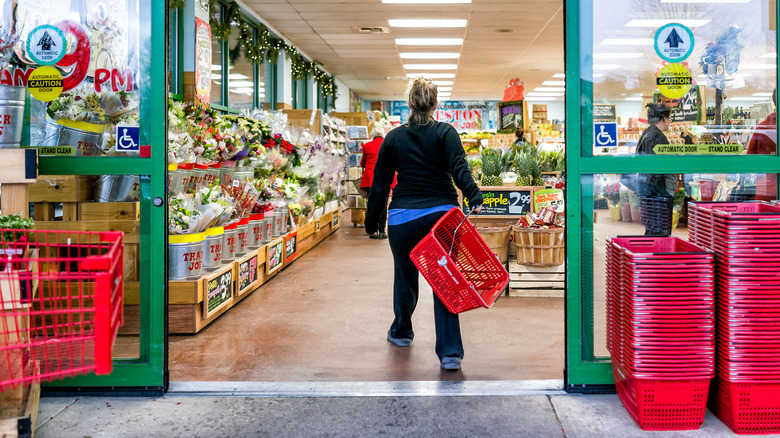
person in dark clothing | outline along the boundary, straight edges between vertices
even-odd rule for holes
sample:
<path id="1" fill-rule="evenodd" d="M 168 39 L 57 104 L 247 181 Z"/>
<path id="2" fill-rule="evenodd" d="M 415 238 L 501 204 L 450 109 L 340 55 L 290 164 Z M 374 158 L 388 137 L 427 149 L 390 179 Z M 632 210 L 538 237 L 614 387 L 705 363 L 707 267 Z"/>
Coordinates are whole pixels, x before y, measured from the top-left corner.
<path id="1" fill-rule="evenodd" d="M 460 188 L 469 205 L 479 211 L 482 203 L 482 194 L 471 176 L 463 147 L 457 132 L 451 125 L 435 121 L 432 116 L 437 104 L 437 88 L 430 79 L 417 77 L 410 82 L 408 97 L 411 114 L 408 122 L 388 133 L 379 152 L 368 202 L 365 223 L 366 233 L 371 234 L 377 231 L 380 216 L 397 171 L 397 185 L 394 189 L 388 217 L 389 242 L 394 260 L 394 319 L 387 334 L 387 340 L 397 346 L 408 347 L 414 338 L 411 319 L 417 303 L 419 292 L 418 282 L 419 272 L 410 258 L 411 250 L 432 228 L 435 223 L 450 209 L 458 206 L 458 196 L 452 181 Z M 436 331 L 436 353 L 443 369 L 453 371 L 459 370 L 464 354 L 458 316 L 449 312 L 434 293 L 434 311 Z"/>
<path id="2" fill-rule="evenodd" d="M 758 123 L 753 134 L 750 139 L 747 150 L 747 154 L 777 155 L 777 88 L 773 92 L 772 99 L 776 109 L 765 118 L 762 122 Z M 755 199 L 760 200 L 769 201 L 777 199 L 777 174 L 770 173 L 758 175 L 756 182 L 756 194 Z"/>
<path id="3" fill-rule="evenodd" d="M 672 199 L 676 189 L 677 175 L 669 174 L 639 174 L 637 178 L 637 193 L 646 207 L 645 235 L 670 235 L 672 224 Z M 653 147 L 670 143 L 662 131 L 668 131 L 671 124 L 671 109 L 662 103 L 652 103 L 647 105 L 648 111 L 648 121 L 650 125 L 641 135 L 636 148 L 636 155 L 654 155 Z"/>
<path id="4" fill-rule="evenodd" d="M 383 128 L 375 127 L 371 133 L 372 140 L 363 144 L 363 153 L 361 161 L 361 166 L 363 170 L 360 186 L 360 190 L 366 193 L 367 198 L 370 194 L 371 187 L 373 180 L 374 170 L 379 151 L 381 147 L 384 137 Z M 387 219 L 387 209 L 385 205 L 384 209 L 380 214 L 377 232 L 368 236 L 373 239 L 384 239 L 388 237 L 385 231 L 385 227 Z"/>

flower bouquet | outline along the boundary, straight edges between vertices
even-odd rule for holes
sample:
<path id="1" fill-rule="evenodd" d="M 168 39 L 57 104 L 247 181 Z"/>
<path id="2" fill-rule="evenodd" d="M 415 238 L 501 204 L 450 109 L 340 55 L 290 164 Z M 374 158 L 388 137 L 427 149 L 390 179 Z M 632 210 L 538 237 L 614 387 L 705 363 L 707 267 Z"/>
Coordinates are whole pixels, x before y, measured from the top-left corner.
<path id="1" fill-rule="evenodd" d="M 617 183 L 610 184 L 606 186 L 605 195 L 612 220 L 619 221 L 621 220 L 620 193 L 620 183 L 616 182 Z"/>

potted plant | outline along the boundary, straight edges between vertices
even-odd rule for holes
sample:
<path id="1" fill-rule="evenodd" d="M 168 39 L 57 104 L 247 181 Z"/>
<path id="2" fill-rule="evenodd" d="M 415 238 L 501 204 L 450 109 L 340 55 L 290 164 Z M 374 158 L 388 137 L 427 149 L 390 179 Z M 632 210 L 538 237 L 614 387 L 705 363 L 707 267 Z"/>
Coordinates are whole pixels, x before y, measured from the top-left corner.
<path id="1" fill-rule="evenodd" d="M 0 84 L 0 115 L 3 116 L 4 122 L 0 131 L 0 148 L 19 148 L 21 143 L 21 138 L 25 105 L 25 95 L 26 91 L 25 87 L 8 84 Z M 0 74 L 11 67 L 12 60 L 14 59 L 14 48 L 19 38 L 19 34 L 14 31 L 13 28 L 0 26 Z M 9 71 L 9 77 L 13 77 L 12 72 Z"/>
<path id="2" fill-rule="evenodd" d="M 621 220 L 620 193 L 620 183 L 616 182 L 616 183 L 606 186 L 605 196 L 607 200 L 608 206 L 612 220 L 617 221 Z"/>
<path id="3" fill-rule="evenodd" d="M 28 246 L 29 240 L 29 236 L 27 232 L 13 230 L 29 230 L 33 228 L 33 220 L 28 218 L 24 218 L 19 215 L 0 215 L 0 256 L 23 256 Z"/>

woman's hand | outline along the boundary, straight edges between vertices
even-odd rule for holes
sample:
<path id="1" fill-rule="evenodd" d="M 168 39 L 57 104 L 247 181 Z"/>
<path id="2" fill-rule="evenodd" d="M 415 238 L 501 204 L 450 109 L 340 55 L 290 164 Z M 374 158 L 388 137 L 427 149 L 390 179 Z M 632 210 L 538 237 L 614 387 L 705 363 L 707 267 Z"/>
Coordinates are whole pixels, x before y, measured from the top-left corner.
<path id="1" fill-rule="evenodd" d="M 473 212 L 477 214 L 478 214 L 482 211 L 481 210 L 482 205 L 480 204 L 473 208 L 472 211 Z"/>

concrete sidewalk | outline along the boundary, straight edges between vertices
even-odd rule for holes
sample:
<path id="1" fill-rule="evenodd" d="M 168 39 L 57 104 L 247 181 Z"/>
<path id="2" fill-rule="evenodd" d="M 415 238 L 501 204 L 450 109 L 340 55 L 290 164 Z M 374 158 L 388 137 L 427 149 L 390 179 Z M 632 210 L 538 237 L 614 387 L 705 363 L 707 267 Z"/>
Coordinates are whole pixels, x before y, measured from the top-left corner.
<path id="1" fill-rule="evenodd" d="M 373 436 L 394 437 L 690 437 L 729 437 L 736 436 L 709 411 L 700 430 L 673 432 L 646 432 L 639 429 L 624 408 L 616 395 L 535 395 L 531 396 L 339 397 L 292 398 L 202 397 L 173 396 L 160 398 L 41 398 L 36 434 L 37 438 L 132 437 L 367 437 Z"/>

